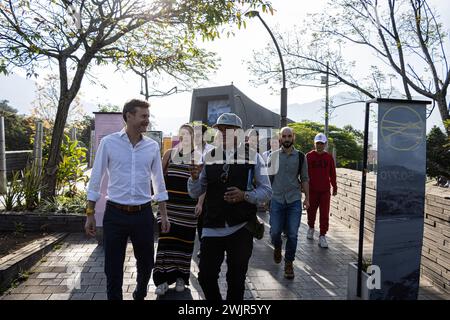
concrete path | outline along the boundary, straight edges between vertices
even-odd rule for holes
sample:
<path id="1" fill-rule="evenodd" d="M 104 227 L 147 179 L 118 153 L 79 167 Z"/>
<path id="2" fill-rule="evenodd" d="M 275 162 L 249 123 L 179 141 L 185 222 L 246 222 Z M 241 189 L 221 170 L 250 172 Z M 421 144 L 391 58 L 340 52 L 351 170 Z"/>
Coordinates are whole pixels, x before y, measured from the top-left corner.
<path id="1" fill-rule="evenodd" d="M 295 278 L 291 280 L 284 279 L 283 274 L 284 262 L 278 265 L 273 262 L 273 247 L 270 243 L 268 233 L 269 229 L 267 212 L 258 214 L 266 223 L 265 237 L 261 240 L 255 240 L 246 283 L 245 298 L 251 300 L 271 299 L 276 300 L 304 299 L 309 300 L 325 299 L 340 300 L 346 299 L 347 279 L 347 266 L 349 262 L 356 261 L 358 240 L 356 233 L 344 226 L 332 216 L 330 222 L 330 231 L 328 235 L 329 249 L 322 249 L 317 244 L 317 232 L 314 240 L 306 240 L 306 216 L 302 215 L 302 223 L 299 232 L 299 239 L 295 264 Z M 106 279 L 103 271 L 104 261 L 102 249 L 93 239 L 87 239 L 83 233 L 70 235 L 58 246 L 29 271 L 27 280 L 4 293 L 0 298 L 4 300 L 102 300 L 106 299 Z M 194 255 L 191 267 L 191 286 L 181 293 L 176 293 L 173 285 L 162 299 L 175 300 L 205 299 L 197 280 L 198 268 L 198 258 Z M 132 299 L 132 293 L 135 288 L 136 274 L 135 261 L 130 243 L 127 249 L 123 284 L 124 299 Z M 450 295 L 439 291 L 422 278 L 419 299 L 429 299 L 450 300 Z M 223 297 L 226 293 L 226 267 L 224 263 L 219 281 Z M 147 300 L 157 299 L 154 293 L 155 287 L 151 280 Z M 370 244 L 366 244 L 364 252 L 370 252 Z M 194 251 L 197 252 L 198 242 Z"/>

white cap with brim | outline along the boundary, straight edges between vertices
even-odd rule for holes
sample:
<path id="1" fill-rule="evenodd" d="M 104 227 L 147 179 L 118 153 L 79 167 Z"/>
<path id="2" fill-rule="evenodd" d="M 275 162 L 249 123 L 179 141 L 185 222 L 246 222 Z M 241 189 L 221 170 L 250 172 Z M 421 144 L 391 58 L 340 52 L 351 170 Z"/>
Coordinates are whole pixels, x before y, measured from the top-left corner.
<path id="1" fill-rule="evenodd" d="M 219 125 L 223 125 L 235 127 L 240 128 L 242 128 L 242 121 L 236 114 L 232 113 L 222 113 L 217 120 L 216 124 L 213 125 L 213 128 L 215 128 Z"/>
<path id="2" fill-rule="evenodd" d="M 323 143 L 327 143 L 327 138 L 323 133 L 319 133 L 315 136 L 314 141 L 314 143 L 319 142 Z"/>

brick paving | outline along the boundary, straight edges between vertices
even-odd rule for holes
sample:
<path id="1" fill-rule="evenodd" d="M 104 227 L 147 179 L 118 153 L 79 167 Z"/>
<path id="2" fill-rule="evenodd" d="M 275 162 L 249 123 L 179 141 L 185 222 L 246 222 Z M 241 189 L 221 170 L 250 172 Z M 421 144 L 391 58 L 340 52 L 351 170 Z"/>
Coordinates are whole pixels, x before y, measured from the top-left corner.
<path id="1" fill-rule="evenodd" d="M 302 215 L 302 222 L 299 232 L 299 241 L 294 264 L 295 276 L 293 280 L 283 279 L 283 262 L 277 266 L 272 260 L 273 248 L 269 240 L 268 214 L 258 213 L 266 224 L 265 237 L 261 240 L 255 240 L 253 252 L 247 276 L 245 298 L 249 300 L 262 300 L 266 299 L 279 300 L 346 300 L 347 276 L 347 264 L 357 259 L 358 234 L 343 225 L 332 216 L 330 222 L 330 230 L 328 235 L 329 249 L 323 249 L 317 246 L 317 231 L 314 240 L 306 240 L 306 216 Z M 5 300 L 106 300 L 106 279 L 103 272 L 104 260 L 102 249 L 94 239 L 87 239 L 81 232 L 68 235 L 59 248 L 49 253 L 29 271 L 27 280 L 4 293 L 0 299 Z M 205 298 L 197 281 L 198 267 L 198 258 L 194 255 L 191 267 L 191 284 L 183 293 L 175 292 L 173 284 L 162 300 L 200 300 Z M 123 287 L 124 299 L 128 300 L 132 299 L 132 293 L 135 288 L 136 274 L 135 261 L 131 244 L 128 244 L 124 270 L 124 282 Z M 443 300 L 450 300 L 450 295 L 439 291 L 425 279 L 421 278 L 419 299 L 424 300 L 432 299 Z M 222 296 L 226 296 L 226 265 L 224 262 L 219 280 Z M 158 299 L 154 293 L 155 287 L 151 279 L 149 286 L 147 300 Z M 371 252 L 370 244 L 365 244 L 365 252 Z M 198 243 L 193 251 L 197 253 Z M 79 281 L 73 281 L 79 274 Z"/>

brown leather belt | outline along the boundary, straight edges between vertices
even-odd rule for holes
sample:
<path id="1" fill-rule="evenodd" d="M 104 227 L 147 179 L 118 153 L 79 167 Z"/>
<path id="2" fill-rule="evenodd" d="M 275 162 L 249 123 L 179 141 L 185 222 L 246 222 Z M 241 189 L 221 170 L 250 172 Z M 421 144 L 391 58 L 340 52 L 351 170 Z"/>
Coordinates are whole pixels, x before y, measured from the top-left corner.
<path id="1" fill-rule="evenodd" d="M 146 208 L 151 206 L 151 201 L 141 205 L 124 205 L 113 202 L 108 200 L 107 203 L 108 204 L 122 211 L 124 211 L 128 213 L 134 213 L 139 212 Z"/>

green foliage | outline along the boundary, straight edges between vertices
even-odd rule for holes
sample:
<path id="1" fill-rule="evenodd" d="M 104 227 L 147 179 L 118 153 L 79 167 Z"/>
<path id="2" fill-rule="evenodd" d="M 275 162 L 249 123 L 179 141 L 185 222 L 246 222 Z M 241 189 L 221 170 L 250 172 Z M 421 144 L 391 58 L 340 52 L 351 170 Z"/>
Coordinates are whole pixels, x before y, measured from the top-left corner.
<path id="1" fill-rule="evenodd" d="M 20 237 L 24 236 L 25 231 L 24 224 L 21 222 L 14 222 L 14 233 L 13 231 L 14 236 Z"/>
<path id="2" fill-rule="evenodd" d="M 40 192 L 43 187 L 43 181 L 41 172 L 39 172 L 38 168 L 33 164 L 27 166 L 23 172 L 22 183 L 22 188 L 23 196 L 25 203 L 25 210 L 34 210 L 38 206 L 40 198 Z"/>
<path id="3" fill-rule="evenodd" d="M 5 141 L 6 145 L 5 148 L 7 151 L 24 150 L 28 150 L 32 149 L 29 137 L 33 131 L 33 125 L 31 119 L 28 118 L 22 115 L 18 115 L 16 109 L 10 106 L 8 100 L 0 100 L 0 115 L 4 117 L 5 133 Z"/>
<path id="4" fill-rule="evenodd" d="M 17 276 L 11 283 L 9 288 L 6 288 L 5 292 L 11 289 L 17 288 L 19 285 L 29 279 L 29 277 L 35 272 L 32 272 L 20 269 Z M 4 293 L 0 291 L 0 294 Z"/>
<path id="5" fill-rule="evenodd" d="M 362 160 L 363 153 L 363 149 L 359 142 L 362 133 L 348 125 L 344 130 L 330 124 L 329 129 L 329 150 L 336 149 L 336 158 L 337 166 L 344 167 L 352 167 L 357 163 Z M 306 121 L 302 122 L 289 124 L 289 126 L 294 129 L 295 135 L 295 147 L 305 153 L 306 153 L 314 149 L 314 136 L 320 132 L 324 132 L 324 125 L 315 122 Z"/>
<path id="6" fill-rule="evenodd" d="M 23 193 L 21 187 L 20 175 L 20 171 L 15 171 L 17 172 L 14 172 L 7 188 L 7 190 L 0 200 L 6 211 L 11 211 L 16 205 L 21 206 L 21 202 L 23 195 Z"/>
<path id="7" fill-rule="evenodd" d="M 448 179 L 450 178 L 450 140 L 442 130 L 438 127 L 434 126 L 431 130 L 427 136 L 427 166 L 426 164 L 427 175 L 432 178 L 437 178 L 442 175 Z"/>
<path id="8" fill-rule="evenodd" d="M 56 193 L 59 193 L 67 195 L 74 195 L 77 193 L 76 182 L 83 182 L 87 185 L 88 177 L 84 175 L 84 168 L 86 164 L 86 160 L 87 148 L 80 146 L 78 141 L 72 141 L 68 135 L 64 134 L 62 143 L 60 149 L 60 161 L 57 173 Z M 44 166 L 47 161 L 51 142 L 51 137 L 47 136 L 43 144 L 43 160 Z"/>
<path id="9" fill-rule="evenodd" d="M 122 112 L 122 109 L 119 107 L 121 106 L 110 104 L 112 103 L 107 103 L 109 104 L 98 104 L 98 112 Z"/>
<path id="10" fill-rule="evenodd" d="M 86 206 L 86 192 L 81 192 L 71 196 L 59 195 L 55 196 L 52 200 L 45 200 L 47 199 L 42 200 L 39 206 L 38 210 L 41 212 L 69 213 L 80 214 L 84 214 Z"/>
<path id="11" fill-rule="evenodd" d="M 88 148 L 90 144 L 90 138 L 91 130 L 93 130 L 94 126 L 94 118 L 90 116 L 84 116 L 82 120 L 80 121 L 75 122 L 74 125 L 77 129 L 78 134 L 77 137 L 79 141 L 79 146 L 84 147 Z"/>
<path id="12" fill-rule="evenodd" d="M 84 173 L 83 169 L 86 161 L 86 155 L 87 149 L 83 147 L 78 146 L 78 141 L 71 141 L 68 135 L 64 135 L 64 139 L 61 148 L 61 155 L 62 159 L 59 165 L 57 176 L 57 190 L 65 193 L 69 195 L 74 195 L 77 193 L 76 182 L 83 182 L 87 185 L 87 177 L 82 173 Z"/>
<path id="13" fill-rule="evenodd" d="M 449 132 L 450 130 L 450 119 L 445 120 L 443 121 L 444 127 L 445 127 L 447 132 Z"/>

